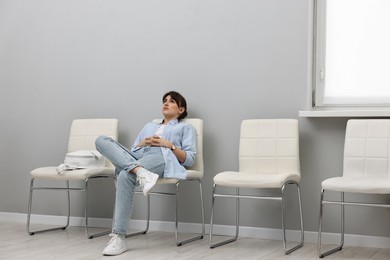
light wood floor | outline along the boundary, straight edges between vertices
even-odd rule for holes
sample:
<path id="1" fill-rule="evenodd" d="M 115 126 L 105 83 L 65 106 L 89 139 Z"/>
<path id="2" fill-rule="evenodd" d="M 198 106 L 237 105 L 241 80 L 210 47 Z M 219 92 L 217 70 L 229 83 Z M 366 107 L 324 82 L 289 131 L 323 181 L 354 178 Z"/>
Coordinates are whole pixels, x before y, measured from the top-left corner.
<path id="1" fill-rule="evenodd" d="M 316 244 L 307 243 L 301 248 L 289 255 L 284 255 L 281 241 L 247 238 L 240 238 L 235 242 L 211 250 L 208 245 L 208 235 L 203 239 L 179 247 L 175 246 L 173 233 L 151 231 L 147 234 L 128 239 L 129 251 L 119 256 L 107 257 L 100 255 L 110 237 L 105 236 L 87 240 L 83 227 L 70 227 L 66 230 L 43 233 L 31 236 L 26 233 L 24 224 L 18 223 L 0 222 L 0 259 L 27 259 L 31 260 L 40 259 L 119 259 L 215 259 L 229 260 L 234 259 L 284 259 L 288 260 L 295 259 L 318 259 L 316 251 Z M 353 247 L 346 246 L 343 250 L 327 257 L 324 259 L 390 259 L 390 249 L 384 249 Z"/>

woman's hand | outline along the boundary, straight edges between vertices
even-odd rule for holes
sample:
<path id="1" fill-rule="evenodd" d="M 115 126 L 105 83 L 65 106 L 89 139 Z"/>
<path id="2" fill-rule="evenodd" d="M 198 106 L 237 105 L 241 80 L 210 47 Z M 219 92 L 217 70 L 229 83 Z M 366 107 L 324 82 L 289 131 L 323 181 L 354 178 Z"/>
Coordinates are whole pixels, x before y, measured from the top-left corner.
<path id="1" fill-rule="evenodd" d="M 146 138 L 140 142 L 138 146 L 142 147 L 145 146 L 152 146 L 165 147 L 171 149 L 172 145 L 173 145 L 172 142 L 169 141 L 160 137 L 161 136 L 151 136 Z"/>
<path id="2" fill-rule="evenodd" d="M 176 146 L 174 150 L 172 150 L 173 144 L 171 141 L 164 139 L 159 136 L 150 136 L 152 137 L 148 137 L 141 141 L 138 146 L 147 146 L 164 147 L 170 149 L 175 155 L 179 161 L 181 163 L 183 163 L 185 161 L 186 157 L 186 152 L 182 150 L 177 147 Z"/>
<path id="3" fill-rule="evenodd" d="M 169 141 L 160 137 L 161 136 L 153 136 L 150 138 L 151 146 L 165 147 L 169 149 L 171 149 L 172 145 L 173 145 L 172 142 Z"/>
<path id="4" fill-rule="evenodd" d="M 152 137 L 147 137 L 141 141 L 137 146 L 140 147 L 150 146 L 152 145 L 151 140 Z"/>

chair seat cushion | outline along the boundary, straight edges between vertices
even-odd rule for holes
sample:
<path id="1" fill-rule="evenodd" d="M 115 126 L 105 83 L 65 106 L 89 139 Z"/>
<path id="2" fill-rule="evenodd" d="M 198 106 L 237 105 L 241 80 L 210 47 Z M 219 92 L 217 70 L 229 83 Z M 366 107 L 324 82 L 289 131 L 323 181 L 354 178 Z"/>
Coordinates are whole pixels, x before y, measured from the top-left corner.
<path id="1" fill-rule="evenodd" d="M 231 187 L 252 188 L 281 188 L 286 181 L 293 181 L 300 182 L 300 175 L 297 173 L 273 174 L 255 173 L 250 173 L 230 171 L 226 171 L 217 174 L 213 179 L 215 184 L 218 185 Z"/>
<path id="2" fill-rule="evenodd" d="M 68 180 L 84 180 L 89 177 L 98 176 L 114 176 L 114 168 L 107 167 L 101 168 L 95 168 L 83 169 L 71 171 L 65 171 L 59 175 L 56 169 L 58 167 L 45 167 L 37 168 L 31 171 L 32 178 L 37 179 L 45 179 Z M 188 174 L 187 179 L 202 179 L 203 174 L 200 171 L 188 170 Z M 176 179 L 160 178 L 157 183 L 160 184 L 173 184 L 177 183 L 180 179 Z"/>
<path id="3" fill-rule="evenodd" d="M 191 170 L 187 170 L 188 175 L 187 176 L 187 180 L 190 179 L 196 179 L 201 180 L 203 176 L 203 172 L 199 171 Z M 175 184 L 180 181 L 180 179 L 170 178 L 159 178 L 157 182 L 157 184 Z"/>
<path id="4" fill-rule="evenodd" d="M 327 179 L 322 182 L 322 188 L 325 190 L 330 190 L 344 192 L 364 193 L 371 194 L 390 194 L 390 179 L 386 178 L 364 178 L 342 177 L 335 177 Z"/>
<path id="5" fill-rule="evenodd" d="M 35 179 L 39 179 L 72 180 L 84 180 L 87 178 L 97 176 L 114 176 L 114 168 L 107 167 L 99 168 L 92 168 L 76 170 L 69 171 L 65 171 L 60 174 L 59 175 L 55 167 L 40 167 L 42 168 L 37 168 L 31 171 L 31 177 Z"/>

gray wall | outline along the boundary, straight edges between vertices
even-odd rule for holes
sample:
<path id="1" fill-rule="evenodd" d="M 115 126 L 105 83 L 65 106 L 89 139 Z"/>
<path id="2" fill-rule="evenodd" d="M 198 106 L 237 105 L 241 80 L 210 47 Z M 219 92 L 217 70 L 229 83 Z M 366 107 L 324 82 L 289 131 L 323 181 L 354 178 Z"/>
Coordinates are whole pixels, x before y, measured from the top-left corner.
<path id="1" fill-rule="evenodd" d="M 161 95 L 169 90 L 178 90 L 189 100 L 189 116 L 204 119 L 205 176 L 204 181 L 204 196 L 206 208 L 206 220 L 209 221 L 212 183 L 213 176 L 220 171 L 238 168 L 238 141 L 240 120 L 252 118 L 298 118 L 298 111 L 306 108 L 308 40 L 308 0 L 198 0 L 109 0 L 57 0 L 0 0 L 0 83 L 1 91 L 0 114 L 0 144 L 1 175 L 0 188 L 0 212 L 26 213 L 31 168 L 47 165 L 57 165 L 62 161 L 67 148 L 67 138 L 71 120 L 77 118 L 114 117 L 120 120 L 120 142 L 129 146 L 141 127 L 148 121 L 161 115 Z M 303 198 L 305 230 L 316 231 L 320 186 L 321 180 L 341 174 L 344 130 L 347 119 L 315 119 L 299 118 Z M 354 209 L 355 216 L 347 226 L 347 233 L 382 236 L 390 236 L 390 230 L 386 224 L 390 216 L 389 209 Z M 277 203 L 263 202 L 254 203 L 243 202 L 242 226 L 280 228 L 280 208 Z M 98 217 L 111 217 L 114 188 L 111 183 L 101 181 L 92 186 L 93 200 L 97 204 L 92 210 L 92 215 Z M 66 213 L 61 205 L 63 194 L 49 196 L 42 194 L 37 195 L 36 213 L 58 215 Z M 152 204 L 155 209 L 151 217 L 156 220 L 173 221 L 172 200 L 163 199 Z M 189 191 L 185 196 L 183 222 L 195 221 L 194 213 L 199 209 Z M 217 223 L 233 225 L 232 212 L 227 207 L 232 202 L 226 201 L 217 208 Z M 83 216 L 81 194 L 73 194 L 72 216 Z M 142 203 L 135 203 L 134 218 L 142 218 Z M 376 219 L 362 225 L 362 217 Z M 329 222 L 328 231 L 336 231 Z"/>

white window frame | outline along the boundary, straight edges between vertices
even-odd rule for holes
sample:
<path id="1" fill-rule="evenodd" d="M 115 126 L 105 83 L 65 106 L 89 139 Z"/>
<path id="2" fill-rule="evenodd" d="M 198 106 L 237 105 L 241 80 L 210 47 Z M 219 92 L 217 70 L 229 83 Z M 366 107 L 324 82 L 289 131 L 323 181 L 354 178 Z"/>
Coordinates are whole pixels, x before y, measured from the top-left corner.
<path id="1" fill-rule="evenodd" d="M 308 109 L 305 111 L 300 111 L 300 116 L 309 117 L 332 117 L 336 116 L 351 117 L 356 116 L 379 117 L 390 117 L 390 104 L 359 104 L 340 104 L 334 105 L 322 103 L 324 90 L 324 81 L 325 73 L 323 69 L 325 66 L 325 42 L 326 18 L 325 11 L 326 0 L 311 0 L 309 3 L 309 31 L 308 80 Z"/>

